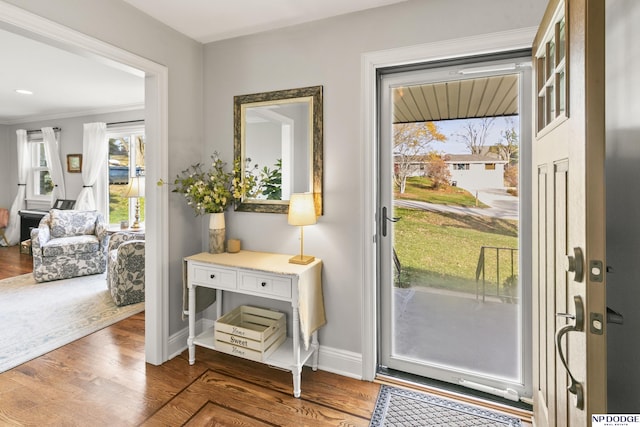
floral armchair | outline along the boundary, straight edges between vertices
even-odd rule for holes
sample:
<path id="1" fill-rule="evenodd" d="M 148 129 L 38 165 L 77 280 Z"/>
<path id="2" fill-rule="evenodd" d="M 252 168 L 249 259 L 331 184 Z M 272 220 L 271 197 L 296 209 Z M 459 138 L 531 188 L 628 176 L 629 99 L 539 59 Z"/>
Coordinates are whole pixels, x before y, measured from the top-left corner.
<path id="1" fill-rule="evenodd" d="M 104 273 L 106 269 L 106 253 L 108 237 L 105 223 L 101 214 L 96 211 L 83 211 L 51 209 L 41 220 L 38 228 L 31 231 L 33 262 L 33 272 L 36 282 L 42 282 L 94 274 Z"/>
<path id="2" fill-rule="evenodd" d="M 133 304 L 144 301 L 145 295 L 145 237 L 143 233 L 127 232 L 116 232 L 110 238 L 108 248 L 108 264 L 107 281 L 109 290 L 114 301 L 118 306 Z"/>

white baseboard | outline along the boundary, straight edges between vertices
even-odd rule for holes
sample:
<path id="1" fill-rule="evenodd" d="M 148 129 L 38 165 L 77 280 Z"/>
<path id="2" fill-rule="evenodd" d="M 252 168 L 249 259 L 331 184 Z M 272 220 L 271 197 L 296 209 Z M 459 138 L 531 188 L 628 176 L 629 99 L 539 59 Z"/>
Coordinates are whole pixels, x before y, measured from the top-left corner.
<path id="1" fill-rule="evenodd" d="M 321 345 L 319 351 L 319 369 L 325 371 L 356 379 L 362 379 L 362 356 L 361 354 L 333 348 Z M 169 337 L 169 360 L 179 355 L 187 348 L 188 328 L 185 328 Z M 214 327 L 214 321 L 207 319 L 201 319 L 196 322 L 196 334 L 206 328 Z"/>
<path id="2" fill-rule="evenodd" d="M 333 348 L 321 345 L 319 351 L 319 369 L 322 370 L 340 375 L 356 379 L 362 379 L 362 356 L 361 354 Z"/>
<path id="3" fill-rule="evenodd" d="M 168 348 L 169 360 L 181 354 L 185 350 L 187 349 L 188 327 L 186 327 L 174 334 L 169 337 Z M 207 319 L 201 319 L 196 321 L 196 335 L 203 331 L 204 329 L 214 327 L 214 321 Z"/>

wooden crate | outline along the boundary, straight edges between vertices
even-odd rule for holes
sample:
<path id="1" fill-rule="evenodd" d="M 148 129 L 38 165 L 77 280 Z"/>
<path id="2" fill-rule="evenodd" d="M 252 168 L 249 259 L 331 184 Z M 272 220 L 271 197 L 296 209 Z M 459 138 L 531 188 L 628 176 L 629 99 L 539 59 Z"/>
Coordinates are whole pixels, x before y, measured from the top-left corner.
<path id="1" fill-rule="evenodd" d="M 286 319 L 284 313 L 276 311 L 249 306 L 240 306 L 216 320 L 214 329 L 216 349 L 223 352 L 256 361 L 263 361 L 281 345 L 286 340 Z"/>

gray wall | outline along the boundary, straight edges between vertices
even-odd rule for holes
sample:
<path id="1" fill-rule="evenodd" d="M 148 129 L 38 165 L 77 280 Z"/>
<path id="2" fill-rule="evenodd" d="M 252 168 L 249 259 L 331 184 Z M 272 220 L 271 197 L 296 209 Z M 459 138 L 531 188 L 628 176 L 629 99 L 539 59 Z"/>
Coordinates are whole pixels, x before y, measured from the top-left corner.
<path id="1" fill-rule="evenodd" d="M 12 194 L 15 195 L 15 191 L 17 191 L 17 183 L 15 184 L 16 188 L 10 188 L 12 181 L 10 180 L 12 174 L 8 167 L 10 153 L 8 151 L 10 142 L 8 126 L 4 125 L 0 125 L 0 150 L 2 151 L 2 155 L 0 155 L 0 206 L 9 209 L 13 200 Z"/>
<path id="2" fill-rule="evenodd" d="M 320 332 L 321 345 L 361 354 L 361 321 L 363 252 L 360 229 L 362 218 L 374 213 L 361 210 L 361 196 L 364 186 L 360 169 L 361 99 L 361 56 L 367 52 L 521 28 L 537 26 L 544 11 L 545 2 L 538 0 L 514 1 L 506 0 L 477 1 L 473 0 L 432 0 L 428 1 L 413 1 L 270 32 L 205 45 L 204 60 L 204 80 L 205 152 L 217 150 L 230 161 L 232 157 L 233 125 L 233 96 L 252 93 L 317 85 L 324 85 L 324 214 L 315 226 L 305 227 L 305 252 L 324 259 L 324 294 L 328 323 Z M 286 253 L 298 253 L 299 228 L 289 226 L 285 215 L 232 212 L 227 218 L 227 232 L 243 240 L 243 248 Z"/>
<path id="3" fill-rule="evenodd" d="M 638 413 L 640 406 L 640 370 L 638 362 L 640 343 L 638 336 L 640 329 L 640 311 L 637 304 L 640 300 L 640 229 L 637 225 L 640 214 L 640 202 L 638 186 L 640 179 L 640 81 L 637 71 L 640 67 L 638 44 L 640 40 L 640 3 L 635 0 L 607 0 L 606 86 L 607 148 L 606 172 L 607 188 L 607 263 L 614 271 L 608 275 L 607 304 L 624 315 L 624 325 L 608 325 L 608 394 L 609 400 L 608 413 Z"/>
<path id="4" fill-rule="evenodd" d="M 0 164 L 3 174 L 8 174 L 7 181 L 9 185 L 0 187 L 0 201 L 9 198 L 9 206 L 14 200 L 17 190 L 17 143 L 16 129 L 36 130 L 48 126 L 61 128 L 59 139 L 60 159 L 63 166 L 66 194 L 67 199 L 76 199 L 82 188 L 82 178 L 80 173 L 68 173 L 66 166 L 66 154 L 81 154 L 83 149 L 83 124 L 95 122 L 114 122 L 144 119 L 144 110 L 113 113 L 37 121 L 5 126 L 7 130 L 6 144 Z"/>
<path id="5" fill-rule="evenodd" d="M 88 35 L 168 67 L 168 82 L 169 178 L 175 177 L 186 165 L 205 159 L 202 143 L 202 96 L 203 56 L 202 45 L 162 24 L 120 0 L 55 0 L 7 0 L 7 2 Z M 169 248 L 169 332 L 173 334 L 187 326 L 181 319 L 181 268 L 181 260 L 185 255 L 202 251 L 202 234 L 200 227 L 194 227 L 193 213 L 175 197 L 169 197 Z M 158 165 L 148 164 L 150 170 Z"/>

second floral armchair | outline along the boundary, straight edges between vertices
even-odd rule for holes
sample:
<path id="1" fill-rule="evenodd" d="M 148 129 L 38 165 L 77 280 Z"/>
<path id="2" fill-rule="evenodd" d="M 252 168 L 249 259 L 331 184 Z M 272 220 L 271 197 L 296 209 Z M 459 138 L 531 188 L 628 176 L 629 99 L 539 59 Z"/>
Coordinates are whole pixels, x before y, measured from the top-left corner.
<path id="1" fill-rule="evenodd" d="M 132 304 L 144 301 L 145 295 L 145 237 L 143 233 L 125 232 L 116 232 L 109 238 L 108 255 L 108 260 L 107 283 L 112 297 L 116 305 L 120 306 Z"/>

